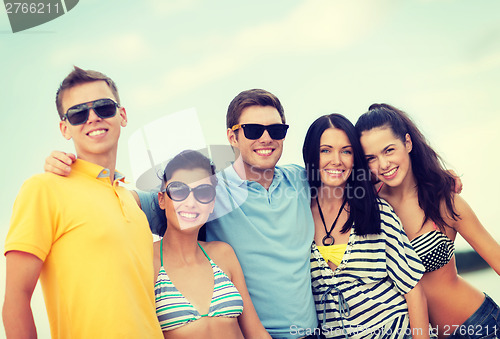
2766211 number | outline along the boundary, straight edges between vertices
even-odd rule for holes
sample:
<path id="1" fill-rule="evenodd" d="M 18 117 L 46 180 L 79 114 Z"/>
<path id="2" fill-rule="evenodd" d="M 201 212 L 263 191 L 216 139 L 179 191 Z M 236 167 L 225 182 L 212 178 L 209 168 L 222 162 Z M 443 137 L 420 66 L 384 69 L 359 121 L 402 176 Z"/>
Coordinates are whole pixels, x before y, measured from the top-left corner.
<path id="1" fill-rule="evenodd" d="M 468 335 L 482 335 L 497 334 L 500 330 L 496 325 L 491 327 L 487 326 L 477 325 L 471 325 L 467 326 L 461 325 L 444 325 L 443 327 L 444 335 L 449 336 L 453 334 Z"/>
<path id="2" fill-rule="evenodd" d="M 19 13 L 28 14 L 42 14 L 59 13 L 60 9 L 59 7 L 59 3 L 54 4 L 46 3 L 48 4 L 42 3 L 33 3 L 11 2 L 13 3 L 7 2 L 5 5 L 7 14 L 15 14 Z"/>

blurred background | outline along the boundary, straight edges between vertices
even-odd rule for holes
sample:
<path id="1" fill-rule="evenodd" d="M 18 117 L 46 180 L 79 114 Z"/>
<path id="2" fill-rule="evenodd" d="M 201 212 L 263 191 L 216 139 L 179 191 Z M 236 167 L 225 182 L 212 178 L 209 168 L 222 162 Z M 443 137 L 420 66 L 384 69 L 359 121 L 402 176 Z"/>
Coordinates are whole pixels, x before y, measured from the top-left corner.
<path id="1" fill-rule="evenodd" d="M 226 144 L 225 115 L 229 101 L 241 91 L 252 88 L 263 88 L 277 95 L 284 106 L 290 127 L 281 164 L 294 163 L 302 164 L 301 147 L 308 126 L 319 116 L 328 113 L 343 113 L 353 122 L 374 102 L 390 103 L 410 114 L 433 146 L 462 178 L 464 189 L 462 195 L 472 207 L 490 233 L 500 241 L 497 212 L 499 200 L 500 182 L 497 176 L 500 116 L 498 94 L 500 82 L 500 3 L 496 0 L 471 1 L 435 0 L 390 0 L 352 1 L 322 0 L 300 1 L 296 0 L 254 1 L 147 0 L 134 2 L 86 0 L 61 17 L 35 28 L 13 34 L 5 11 L 0 9 L 0 103 L 0 143 L 1 151 L 0 238 L 3 244 L 8 228 L 12 206 L 20 186 L 30 176 L 43 170 L 44 159 L 53 149 L 74 152 L 73 146 L 60 135 L 54 99 L 59 84 L 75 65 L 85 69 L 99 70 L 114 79 L 118 85 L 123 106 L 127 108 L 129 123 L 122 133 L 117 166 L 133 182 L 128 142 L 133 133 L 152 121 L 188 108 L 196 108 L 204 140 L 209 144 Z M 474 258 L 462 276 L 500 303 L 499 276 L 490 268 L 477 270 L 481 262 Z M 40 338 L 50 338 L 41 289 L 37 286 L 32 304 Z M 0 256 L 0 294 L 3 300 L 5 277 L 5 258 Z M 460 236 L 456 242 L 457 251 L 468 254 L 470 247 Z"/>

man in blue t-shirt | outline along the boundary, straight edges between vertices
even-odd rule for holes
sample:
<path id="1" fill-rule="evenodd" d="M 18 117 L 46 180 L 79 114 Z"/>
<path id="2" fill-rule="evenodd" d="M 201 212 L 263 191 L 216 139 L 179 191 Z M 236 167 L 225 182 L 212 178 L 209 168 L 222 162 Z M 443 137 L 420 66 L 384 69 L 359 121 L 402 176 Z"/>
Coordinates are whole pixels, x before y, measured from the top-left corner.
<path id="1" fill-rule="evenodd" d="M 249 292 L 260 319 L 273 338 L 301 338 L 313 333 L 317 325 L 317 321 L 310 280 L 310 248 L 314 234 L 314 225 L 310 208 L 310 192 L 303 168 L 295 165 L 275 166 L 281 156 L 287 128 L 283 108 L 277 97 L 265 90 L 255 89 L 242 92 L 231 101 L 226 117 L 227 136 L 237 158 L 232 165 L 218 173 L 217 198 L 213 215 L 206 225 L 206 241 L 218 240 L 229 243 L 235 251 L 242 267 Z M 137 192 L 141 207 L 147 215 L 153 232 L 157 234 L 163 223 L 164 212 L 155 206 L 156 192 Z M 55 171 L 52 166 L 59 167 L 55 161 L 48 159 L 45 169 Z M 55 156 L 65 163 L 64 155 Z"/>

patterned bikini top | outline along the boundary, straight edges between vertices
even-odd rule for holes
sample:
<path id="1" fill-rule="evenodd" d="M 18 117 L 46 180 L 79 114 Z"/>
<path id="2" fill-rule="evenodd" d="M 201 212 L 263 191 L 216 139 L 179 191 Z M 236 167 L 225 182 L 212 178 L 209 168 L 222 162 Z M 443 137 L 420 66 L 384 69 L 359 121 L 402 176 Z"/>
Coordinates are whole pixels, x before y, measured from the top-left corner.
<path id="1" fill-rule="evenodd" d="M 173 284 L 165 271 L 163 263 L 163 255 L 161 255 L 161 266 L 155 286 L 156 311 L 159 322 L 163 331 L 169 331 L 185 325 L 203 317 L 237 317 L 243 312 L 243 301 L 240 294 L 234 285 L 224 272 L 212 261 L 200 244 L 198 244 L 211 264 L 214 275 L 214 288 L 208 314 L 200 314 L 195 308 L 177 289 Z M 160 246 L 160 253 L 162 253 L 162 240 Z"/>
<path id="2" fill-rule="evenodd" d="M 454 255 L 454 250 L 455 250 L 453 241 L 448 238 L 445 234 L 437 230 L 434 230 L 418 236 L 410 241 L 415 251 L 420 258 L 425 268 L 426 273 L 439 269 L 448 263 Z"/>
<path id="3" fill-rule="evenodd" d="M 447 237 L 444 233 L 440 232 L 433 221 L 434 230 L 420 235 L 410 241 L 415 251 L 420 258 L 425 268 L 425 273 L 434 271 L 446 265 L 452 258 L 455 250 L 453 241 Z M 377 193 L 379 193 L 384 184 L 383 184 L 378 188 Z"/>

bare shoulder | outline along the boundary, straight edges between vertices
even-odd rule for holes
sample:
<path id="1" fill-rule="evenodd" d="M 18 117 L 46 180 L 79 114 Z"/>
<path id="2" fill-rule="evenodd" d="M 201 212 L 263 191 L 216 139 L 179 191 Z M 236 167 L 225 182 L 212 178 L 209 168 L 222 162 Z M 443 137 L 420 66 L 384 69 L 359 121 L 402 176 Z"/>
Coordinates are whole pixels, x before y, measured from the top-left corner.
<path id="1" fill-rule="evenodd" d="M 453 209 L 456 215 L 453 217 L 448 209 L 444 200 L 441 203 L 440 210 L 441 208 L 441 215 L 446 224 L 452 232 L 457 232 L 461 233 L 465 231 L 464 227 L 469 228 L 470 225 L 473 225 L 477 222 L 479 222 L 476 215 L 472 209 L 462 196 L 459 194 L 453 193 Z M 452 235 L 452 239 L 454 238 Z"/>
<path id="2" fill-rule="evenodd" d="M 456 230 L 458 230 L 462 220 L 467 219 L 475 214 L 472 209 L 462 196 L 459 194 L 453 194 L 453 205 L 454 211 L 458 216 L 453 217 L 450 212 L 447 208 L 445 201 L 442 201 L 440 207 L 443 218 L 447 225 Z"/>
<path id="3" fill-rule="evenodd" d="M 458 213 L 465 212 L 470 212 L 471 210 L 471 208 L 465 200 L 460 194 L 453 194 L 453 200 L 455 208 Z"/>
<path id="4" fill-rule="evenodd" d="M 233 248 L 228 244 L 224 242 L 218 241 L 212 241 L 208 242 L 200 242 L 201 245 L 205 250 L 209 256 L 214 258 L 219 257 L 224 257 L 226 256 L 231 257 L 235 256 L 235 254 Z"/>
<path id="5" fill-rule="evenodd" d="M 217 241 L 213 241 L 209 242 L 200 242 L 201 245 L 205 250 L 208 255 L 220 269 L 226 273 L 231 280 L 233 274 L 239 265 L 239 263 L 232 247 L 228 244 L 223 242 Z"/>

